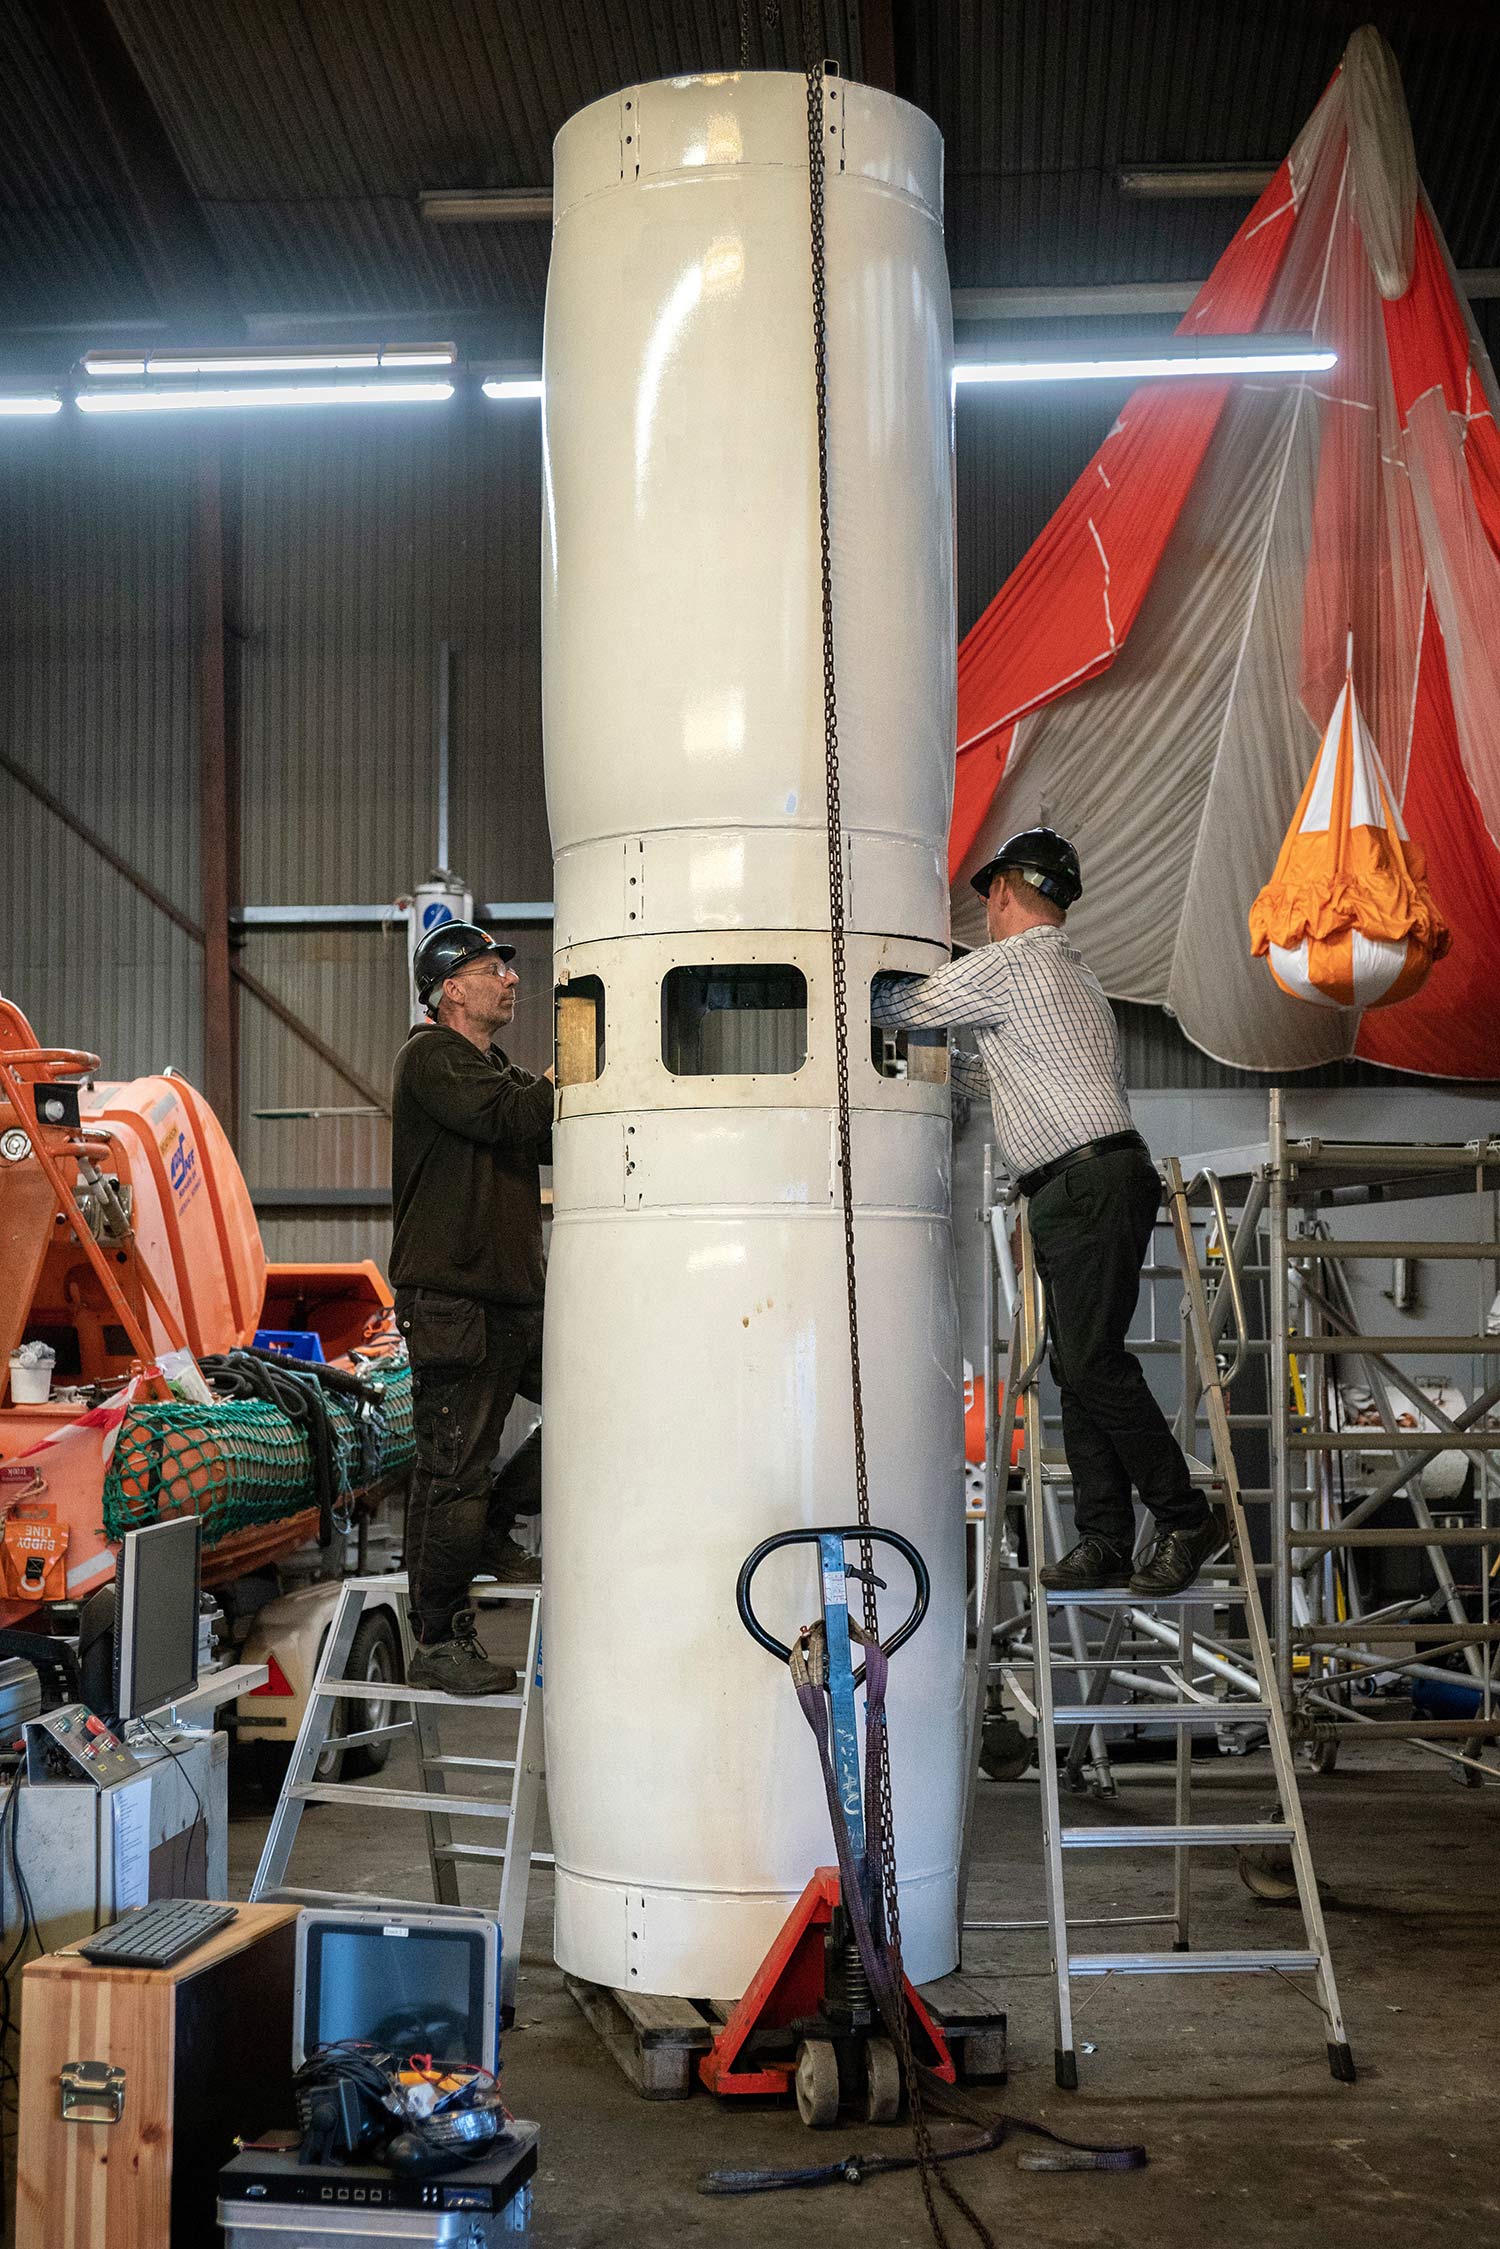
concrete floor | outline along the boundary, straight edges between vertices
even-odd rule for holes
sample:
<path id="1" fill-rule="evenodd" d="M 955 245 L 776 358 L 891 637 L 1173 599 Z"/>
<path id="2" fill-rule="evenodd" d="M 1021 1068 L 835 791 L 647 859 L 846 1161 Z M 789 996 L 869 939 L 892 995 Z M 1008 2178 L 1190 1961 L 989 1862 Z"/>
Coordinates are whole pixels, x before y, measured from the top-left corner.
<path id="1" fill-rule="evenodd" d="M 1330 1777 L 1307 1779 L 1305 1799 L 1360 2083 L 1342 2087 L 1327 2075 L 1322 2021 L 1289 1981 L 1167 1978 L 1077 1985 L 1082 2090 L 1068 2097 L 1053 2087 L 1050 2002 L 1039 1938 L 971 1937 L 968 1966 L 1010 1980 L 1011 2084 L 975 2097 L 1084 2139 L 1144 2141 L 1150 2166 L 1139 2174 L 1031 2174 L 1016 2168 L 1020 2139 L 954 2173 L 1003 2245 L 1059 2243 L 1074 2249 L 1356 2241 L 1362 2249 L 1415 2249 L 1500 2239 L 1500 2173 L 1493 2126 L 1500 1997 L 1500 1788 L 1462 1789 L 1437 1760 L 1361 1738 Z M 660 2244 L 768 2243 L 815 2226 L 821 2249 L 878 2238 L 884 2249 L 930 2240 L 913 2176 L 738 2200 L 703 2198 L 694 2181 L 712 2167 L 798 2166 L 857 2149 L 905 2147 L 905 2131 L 854 2126 L 814 2137 L 784 2111 L 724 2112 L 704 2093 L 676 2105 L 642 2102 L 577 2013 L 551 1960 L 551 1874 L 537 1870 L 524 1940 L 517 2025 L 505 2042 L 505 2079 L 512 2106 L 542 2123 L 536 2237 L 550 2249 L 660 2249 Z M 307 1884 L 422 1896 L 426 1864 L 419 1819 L 396 1814 L 374 1831 L 367 1817 L 323 1807 L 307 1815 L 294 1876 Z M 973 1917 L 1040 1913 L 1038 1794 L 1035 1781 L 982 1785 Z M 1227 1947 L 1299 1943 L 1297 1912 L 1256 1902 L 1216 1854 L 1195 1882 L 1197 1941 Z M 1148 1865 L 1080 1857 L 1070 1893 L 1079 1912 L 1157 1910 L 1169 1896 L 1170 1858 Z M 1200 1818 L 1254 1817 L 1271 1793 L 1264 1756 L 1200 1766 Z M 1125 1770 L 1115 1811 L 1083 1801 L 1072 1818 L 1170 1819 L 1172 1784 L 1164 1768 Z M 231 1890 L 246 1892 L 268 1818 L 265 1801 L 242 1794 L 231 1804 Z M 474 1746 L 478 1718 L 456 1724 L 451 1748 Z M 385 1776 L 394 1783 L 410 1774 L 399 1751 Z"/>

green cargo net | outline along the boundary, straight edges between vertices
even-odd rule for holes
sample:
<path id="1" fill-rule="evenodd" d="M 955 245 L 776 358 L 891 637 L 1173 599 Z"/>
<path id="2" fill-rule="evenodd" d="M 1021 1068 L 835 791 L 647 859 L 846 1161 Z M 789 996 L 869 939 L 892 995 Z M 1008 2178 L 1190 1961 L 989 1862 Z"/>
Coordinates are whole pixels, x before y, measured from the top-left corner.
<path id="1" fill-rule="evenodd" d="M 105 1535 L 115 1541 L 131 1528 L 195 1509 L 202 1517 L 204 1544 L 211 1546 L 234 1530 L 289 1518 L 318 1505 L 307 1435 L 272 1403 L 255 1400 L 222 1400 L 212 1405 L 147 1402 L 133 1407 L 124 1420 L 102 1491 Z M 344 1498 L 409 1464 L 414 1455 L 410 1367 L 397 1360 L 389 1368 L 363 1367 L 360 1376 L 383 1391 L 380 1422 L 362 1427 L 355 1401 L 327 1392 L 337 1447 L 340 1496 Z"/>

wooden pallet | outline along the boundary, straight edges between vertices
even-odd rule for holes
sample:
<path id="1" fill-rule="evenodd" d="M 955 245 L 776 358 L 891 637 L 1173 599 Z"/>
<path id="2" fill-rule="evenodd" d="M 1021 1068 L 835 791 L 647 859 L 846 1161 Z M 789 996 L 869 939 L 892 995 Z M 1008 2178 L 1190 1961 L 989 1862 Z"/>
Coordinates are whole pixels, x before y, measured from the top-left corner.
<path id="1" fill-rule="evenodd" d="M 631 2084 L 648 2100 L 687 2099 L 696 2082 L 696 2060 L 711 2044 L 716 2026 L 689 2000 L 604 1988 L 565 1974 L 564 1985 Z"/>
<path id="2" fill-rule="evenodd" d="M 697 2061 L 732 2010 L 732 2003 L 693 2001 L 600 1987 L 565 1974 L 564 1985 L 608 2051 L 637 2091 L 650 2100 L 687 2099 L 697 2083 Z M 949 2039 L 961 2083 L 999 2083 L 1007 2077 L 1007 2021 L 997 1981 L 954 1974 L 920 1988 L 920 1996 Z"/>
<path id="3" fill-rule="evenodd" d="M 997 1980 L 953 1974 L 918 1989 L 923 2003 L 945 2031 L 961 2083 L 1001 2083 L 1008 2077 L 1007 2016 L 1001 2001 L 1001 1985 Z"/>

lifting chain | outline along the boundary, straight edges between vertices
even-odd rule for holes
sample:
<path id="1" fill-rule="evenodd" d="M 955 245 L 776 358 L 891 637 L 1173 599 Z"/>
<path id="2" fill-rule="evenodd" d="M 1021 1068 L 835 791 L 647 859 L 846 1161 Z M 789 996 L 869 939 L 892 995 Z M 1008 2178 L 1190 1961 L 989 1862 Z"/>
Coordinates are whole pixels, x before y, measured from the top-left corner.
<path id="1" fill-rule="evenodd" d="M 829 106 L 827 65 L 817 50 L 816 10 L 804 0 L 813 345 L 816 410 L 827 836 L 838 1143 L 850 1352 L 852 1413 L 857 1514 L 862 1527 L 871 1521 L 860 1347 L 851 1137 L 845 887 L 831 550 L 826 269 L 826 146 L 838 128 L 824 122 Z M 927 2119 L 905 2005 L 888 1734 L 882 1722 L 874 1756 L 877 1800 L 872 1823 L 879 1837 L 881 1902 L 897 1997 L 891 2028 L 908 2094 L 918 2175 L 929 2224 L 940 2249 L 948 2249 L 948 2238 L 937 2210 L 934 2188 L 939 2188 L 969 2225 L 984 2249 L 996 2249 L 990 2231 L 940 2166 Z M 870 1545 L 861 1543 L 864 1633 L 878 1643 L 877 1597 Z M 747 16 L 742 12 L 742 49 L 748 42 Z"/>

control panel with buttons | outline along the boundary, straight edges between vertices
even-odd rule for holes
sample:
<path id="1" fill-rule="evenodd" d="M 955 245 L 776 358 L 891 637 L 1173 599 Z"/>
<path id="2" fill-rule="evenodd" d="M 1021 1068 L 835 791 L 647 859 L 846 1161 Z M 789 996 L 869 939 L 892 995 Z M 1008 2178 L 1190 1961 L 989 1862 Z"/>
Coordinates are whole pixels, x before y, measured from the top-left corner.
<path id="1" fill-rule="evenodd" d="M 140 1771 L 138 1762 L 102 1719 L 81 1704 L 68 1704 L 25 1724 L 26 1778 L 31 1785 L 52 1782 L 87 1782 L 102 1788 Z"/>

